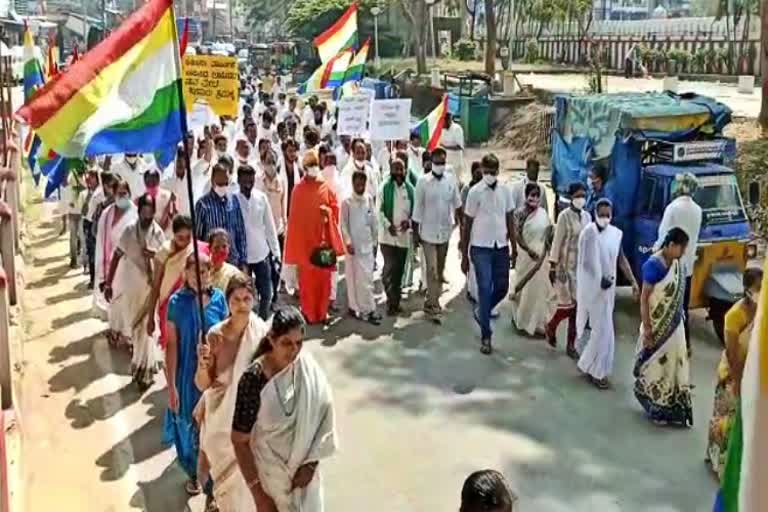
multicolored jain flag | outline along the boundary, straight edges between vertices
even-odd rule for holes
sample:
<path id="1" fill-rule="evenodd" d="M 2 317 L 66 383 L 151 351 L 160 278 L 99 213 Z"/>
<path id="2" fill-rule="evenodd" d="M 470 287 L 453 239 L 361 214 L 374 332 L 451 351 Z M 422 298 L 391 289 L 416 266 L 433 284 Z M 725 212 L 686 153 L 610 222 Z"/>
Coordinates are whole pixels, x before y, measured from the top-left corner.
<path id="1" fill-rule="evenodd" d="M 29 27 L 27 27 L 24 34 L 23 63 L 23 81 L 25 101 L 32 97 L 33 94 L 44 85 L 45 81 L 41 63 L 35 52 L 35 47 L 33 37 Z M 35 184 L 39 183 L 41 172 L 37 162 L 38 156 L 42 142 L 39 137 L 33 130 L 29 130 L 23 144 L 24 155 L 26 156 L 28 165 L 32 174 Z"/>
<path id="2" fill-rule="evenodd" d="M 358 81 L 363 79 L 370 46 L 370 37 L 363 44 L 351 61 L 349 66 L 344 75 L 343 83 Z"/>
<path id="3" fill-rule="evenodd" d="M 352 57 L 352 50 L 346 50 L 336 56 L 316 69 L 306 82 L 302 83 L 296 91 L 301 95 L 314 92 L 325 89 L 334 89 L 342 85 L 344 78 Z"/>
<path id="4" fill-rule="evenodd" d="M 314 39 L 314 44 L 317 48 L 321 60 L 324 64 L 329 61 L 345 50 L 353 48 L 357 45 L 358 40 L 357 31 L 357 21 L 358 7 L 357 3 L 353 3 L 337 21 L 329 28 Z"/>
<path id="5" fill-rule="evenodd" d="M 445 115 L 447 111 L 447 104 L 448 98 L 445 94 L 438 105 L 429 115 L 419 122 L 413 127 L 412 131 L 419 134 L 422 142 L 428 151 L 432 151 L 438 147 L 444 125 Z"/>
<path id="6" fill-rule="evenodd" d="M 764 266 L 764 274 L 756 318 L 751 337 L 741 385 L 740 405 L 729 438 L 726 466 L 721 485 L 714 508 L 715 512 L 760 512 L 768 510 L 768 260 Z"/>
<path id="7" fill-rule="evenodd" d="M 129 152 L 145 153 L 175 145 L 182 139 L 182 123 L 184 111 L 180 89 L 181 69 L 172 0 L 149 0 L 107 38 L 87 53 L 56 80 L 46 85 L 17 111 L 17 116 L 36 130 L 45 145 L 64 156 L 75 157 Z"/>

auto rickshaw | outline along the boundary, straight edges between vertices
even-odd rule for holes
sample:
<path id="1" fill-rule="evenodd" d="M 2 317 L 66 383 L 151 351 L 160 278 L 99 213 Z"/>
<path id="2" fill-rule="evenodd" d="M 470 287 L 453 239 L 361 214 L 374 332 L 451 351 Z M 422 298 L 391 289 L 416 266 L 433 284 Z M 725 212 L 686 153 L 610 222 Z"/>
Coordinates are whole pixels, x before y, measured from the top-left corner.
<path id="1" fill-rule="evenodd" d="M 588 175 L 598 161 L 608 172 L 601 191 L 592 191 L 610 199 L 614 203 L 613 223 L 623 231 L 623 248 L 635 275 L 639 277 L 642 265 L 654 250 L 659 238 L 658 230 L 665 208 L 672 200 L 672 184 L 677 174 L 688 172 L 697 177 L 699 187 L 693 198 L 702 209 L 702 221 L 691 287 L 690 309 L 707 308 L 715 331 L 722 341 L 724 314 L 743 295 L 742 276 L 748 260 L 757 253 L 735 174 L 729 166 L 735 157 L 735 141 L 722 136 L 722 130 L 731 120 L 731 109 L 714 99 L 692 94 L 681 95 L 655 92 L 557 96 L 555 102 L 556 111 L 552 137 L 552 181 L 557 197 L 564 197 L 571 182 L 579 180 L 589 185 Z M 558 200 L 560 206 L 568 200 Z"/>

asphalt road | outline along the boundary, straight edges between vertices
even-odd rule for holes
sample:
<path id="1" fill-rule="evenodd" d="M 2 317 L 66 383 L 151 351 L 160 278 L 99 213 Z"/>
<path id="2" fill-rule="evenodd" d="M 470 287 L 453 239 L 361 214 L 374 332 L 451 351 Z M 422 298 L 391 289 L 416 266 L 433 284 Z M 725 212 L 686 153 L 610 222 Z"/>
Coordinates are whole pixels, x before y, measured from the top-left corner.
<path id="1" fill-rule="evenodd" d="M 521 499 L 522 512 L 701 512 L 710 510 L 717 484 L 702 464 L 712 403 L 715 369 L 720 351 L 709 326 L 698 316 L 694 323 L 695 352 L 693 366 L 695 427 L 687 430 L 659 428 L 646 421 L 632 395 L 631 367 L 638 324 L 638 306 L 623 292 L 616 313 L 618 335 L 613 389 L 601 392 L 587 384 L 561 349 L 553 352 L 543 341 L 516 335 L 510 324 L 507 303 L 495 325 L 496 352 L 490 358 L 478 352 L 478 332 L 465 299 L 454 247 L 449 256 L 449 288 L 442 296 L 447 313 L 442 328 L 423 321 L 420 296 L 413 296 L 405 304 L 414 314 L 373 327 L 345 317 L 326 329 L 311 328 L 306 349 L 314 353 L 328 374 L 334 390 L 341 450 L 333 459 L 323 464 L 327 510 L 335 512 L 416 512 L 457 510 L 460 485 L 469 473 L 482 467 L 503 470 Z M 203 510 L 200 498 L 188 500 L 183 490 L 183 475 L 174 462 L 174 451 L 160 446 L 160 431 L 167 398 L 162 381 L 141 396 L 131 387 L 128 354 L 110 351 L 101 333 L 105 325 L 90 313 L 91 302 L 81 270 L 69 270 L 65 240 L 50 221 L 31 228 L 32 261 L 25 272 L 26 335 L 21 399 L 27 510 L 162 511 Z"/>

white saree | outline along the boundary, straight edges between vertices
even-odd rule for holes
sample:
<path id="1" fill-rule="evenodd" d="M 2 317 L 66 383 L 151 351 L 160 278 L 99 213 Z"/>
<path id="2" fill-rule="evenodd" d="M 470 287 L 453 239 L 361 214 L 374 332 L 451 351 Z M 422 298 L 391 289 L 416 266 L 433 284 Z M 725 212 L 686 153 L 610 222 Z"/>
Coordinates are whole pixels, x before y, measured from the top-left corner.
<path id="1" fill-rule="evenodd" d="M 577 366 L 580 370 L 596 379 L 603 379 L 612 373 L 614 358 L 614 329 L 613 318 L 616 288 L 615 282 L 617 262 L 621 247 L 622 231 L 610 224 L 601 232 L 593 221 L 584 229 L 579 238 L 577 277 L 577 337 L 582 340 L 588 320 L 592 331 L 584 346 Z M 611 287 L 605 290 L 601 288 L 601 280 L 604 276 L 615 281 Z"/>
<path id="2" fill-rule="evenodd" d="M 311 355 L 306 350 L 301 352 L 295 362 L 270 379 L 261 393 L 261 405 L 256 423 L 252 432 L 251 442 L 262 488 L 274 501 L 279 512 L 320 512 L 324 510 L 321 476 L 319 466 L 307 488 L 291 491 L 292 479 L 298 469 L 304 464 L 327 458 L 334 454 L 337 448 L 334 413 L 330 386 L 324 373 Z M 250 510 L 244 507 L 238 510 Z"/>
<path id="3" fill-rule="evenodd" d="M 553 290 L 549 277 L 549 261 L 545 253 L 547 249 L 547 239 L 551 225 L 547 212 L 540 207 L 525 220 L 521 230 L 523 239 L 528 248 L 545 260 L 539 265 L 539 260 L 533 260 L 526 251 L 518 248 L 517 260 L 515 269 L 516 279 L 515 288 L 522 280 L 526 280 L 522 289 L 513 296 L 512 318 L 515 326 L 521 330 L 532 336 L 538 333 L 542 333 L 553 312 Z"/>
<path id="4" fill-rule="evenodd" d="M 94 264 L 95 264 L 94 297 L 93 305 L 102 315 L 109 310 L 109 306 L 104 297 L 99 285 L 105 281 L 109 270 L 114 251 L 118 246 L 121 237 L 124 230 L 137 219 L 137 209 L 133 206 L 125 211 L 120 219 L 115 224 L 114 220 L 117 208 L 113 203 L 103 211 L 99 219 L 96 232 L 96 242 Z"/>
<path id="5" fill-rule="evenodd" d="M 260 341 L 267 334 L 268 326 L 255 314 L 251 312 L 249 323 L 240 342 L 234 362 L 227 370 L 217 377 L 215 383 L 204 392 L 198 406 L 201 412 L 200 441 L 201 450 L 205 453 L 210 464 L 210 470 L 214 483 L 214 494 L 220 512 L 240 512 L 254 509 L 250 492 L 238 466 L 231 438 L 232 426 L 239 380 L 251 362 Z M 220 334 L 221 322 L 210 329 L 209 334 Z M 250 504 L 250 508 L 242 505 Z"/>

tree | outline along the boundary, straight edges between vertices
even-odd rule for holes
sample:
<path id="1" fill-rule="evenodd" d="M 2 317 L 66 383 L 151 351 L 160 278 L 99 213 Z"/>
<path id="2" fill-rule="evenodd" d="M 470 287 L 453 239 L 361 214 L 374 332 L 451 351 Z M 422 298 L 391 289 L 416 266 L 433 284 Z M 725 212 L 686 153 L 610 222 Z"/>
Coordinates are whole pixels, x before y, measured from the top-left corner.
<path id="1" fill-rule="evenodd" d="M 760 114 L 758 119 L 763 131 L 764 135 L 768 136 L 768 0 L 761 0 L 761 33 L 760 56 L 760 65 L 762 84 L 762 97 Z"/>
<path id="2" fill-rule="evenodd" d="M 429 31 L 428 28 L 428 6 L 424 0 L 399 0 L 402 9 L 413 30 L 413 38 L 416 60 L 417 74 L 427 74 L 427 40 Z"/>
<path id="3" fill-rule="evenodd" d="M 492 77 L 495 71 L 496 53 L 497 40 L 495 6 L 494 8 L 494 0 L 484 0 L 485 4 L 486 34 L 485 59 L 485 72 Z"/>

